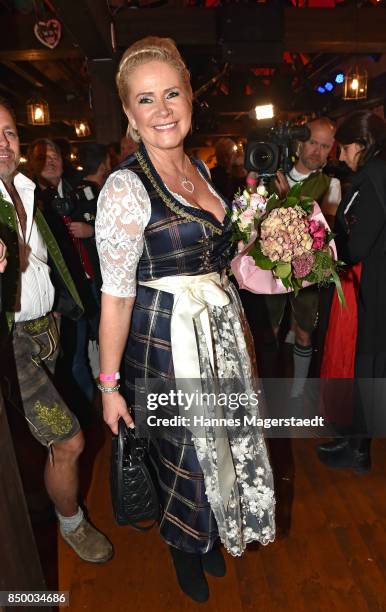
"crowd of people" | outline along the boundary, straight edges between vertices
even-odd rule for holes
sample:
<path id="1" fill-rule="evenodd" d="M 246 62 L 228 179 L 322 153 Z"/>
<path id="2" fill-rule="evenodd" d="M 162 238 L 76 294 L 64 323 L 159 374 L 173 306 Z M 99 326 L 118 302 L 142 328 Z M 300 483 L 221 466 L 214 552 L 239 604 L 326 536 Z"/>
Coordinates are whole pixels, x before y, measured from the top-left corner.
<path id="1" fill-rule="evenodd" d="M 14 112 L 6 99 L 0 98 L 0 266 L 2 290 L 0 342 L 4 362 L 1 377 L 3 395 L 11 409 L 22 410 L 32 435 L 49 450 L 44 480 L 57 514 L 61 535 L 84 561 L 103 563 L 113 557 L 112 543 L 86 519 L 78 500 L 78 460 L 84 445 L 82 430 L 88 423 L 98 385 L 102 397 L 104 420 L 116 435 L 120 417 L 132 428 L 138 381 L 159 379 L 170 385 L 181 379 L 199 381 L 199 389 L 227 389 L 224 381 L 237 380 L 247 394 L 253 394 L 257 378 L 255 350 L 259 341 L 277 351 L 281 337 L 293 344 L 294 375 L 288 406 L 296 411 L 310 369 L 316 325 L 326 319 L 325 349 L 319 375 L 326 377 L 384 379 L 386 372 L 386 279 L 383 273 L 386 256 L 386 126 L 383 119 L 365 110 L 343 119 L 338 129 L 326 116 L 310 122 L 310 139 L 299 144 L 296 163 L 288 174 L 278 172 L 270 188 L 283 196 L 295 183 L 301 183 L 302 195 L 316 199 L 335 233 L 338 256 L 346 265 L 342 278 L 348 307 L 342 309 L 335 296 L 320 309 L 320 292 L 315 285 L 294 294 L 259 297 L 239 290 L 226 274 L 234 251 L 227 207 L 234 191 L 243 186 L 247 177 L 234 142 L 222 138 L 216 146 L 217 166 L 210 172 L 204 163 L 185 154 L 184 141 L 191 129 L 192 95 L 189 73 L 172 40 L 150 37 L 133 44 L 122 56 L 117 75 L 118 90 L 128 122 L 126 150 L 113 166 L 107 146 L 92 144 L 81 150 L 82 176 L 65 167 L 59 143 L 45 138 L 31 143 L 28 153 L 28 177 L 19 171 L 20 149 Z M 149 440 L 149 455 L 154 466 L 161 509 L 160 534 L 169 547 L 181 590 L 198 603 L 210 597 L 205 573 L 221 577 L 226 571 L 220 543 L 234 556 L 241 555 L 250 541 L 268 544 L 275 539 L 274 481 L 264 436 L 256 426 L 218 432 L 209 426 L 198 437 L 190 427 Z M 365 471 L 370 468 L 369 437 L 346 435 L 317 447 L 318 456 L 326 465 Z M 342 190 L 341 182 L 324 171 L 336 140 L 339 158 L 352 171 Z M 267 315 L 267 334 L 258 335 L 257 300 L 263 300 Z M 99 344 L 100 369 L 91 368 L 89 348 L 92 341 Z M 287 302 L 291 310 L 287 329 L 280 333 Z M 363 413 L 359 392 L 353 394 L 356 413 Z M 264 409 L 262 401 L 252 409 L 257 417 Z"/>

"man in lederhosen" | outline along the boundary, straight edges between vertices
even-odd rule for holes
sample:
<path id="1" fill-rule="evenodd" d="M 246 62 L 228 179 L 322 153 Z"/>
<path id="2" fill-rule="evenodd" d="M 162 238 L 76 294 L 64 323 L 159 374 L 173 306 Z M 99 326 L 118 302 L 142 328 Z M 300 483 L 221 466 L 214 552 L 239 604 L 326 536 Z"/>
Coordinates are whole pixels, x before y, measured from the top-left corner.
<path id="1" fill-rule="evenodd" d="M 45 470 L 45 482 L 48 494 L 55 506 L 62 537 L 83 560 L 98 563 L 107 561 L 113 554 L 111 542 L 87 521 L 78 502 L 78 459 L 84 447 L 84 440 L 78 421 L 60 396 L 51 379 L 58 351 L 58 334 L 54 310 L 76 318 L 82 315 L 83 309 L 79 296 L 56 242 L 34 200 L 35 183 L 16 170 L 21 156 L 14 112 L 5 99 L 0 97 L 0 237 L 7 246 L 7 265 L 2 275 L 2 311 L 0 321 L 0 342 L 2 361 L 0 381 L 5 399 L 11 407 L 22 410 L 29 427 L 35 438 L 49 449 Z M 51 277 L 58 282 L 59 291 L 54 289 Z"/>

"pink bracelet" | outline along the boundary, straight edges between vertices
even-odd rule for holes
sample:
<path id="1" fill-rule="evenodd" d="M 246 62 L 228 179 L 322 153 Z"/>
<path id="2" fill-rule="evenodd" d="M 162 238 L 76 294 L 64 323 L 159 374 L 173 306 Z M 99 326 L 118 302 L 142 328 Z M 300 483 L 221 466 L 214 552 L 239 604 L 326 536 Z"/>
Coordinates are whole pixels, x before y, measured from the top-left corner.
<path id="1" fill-rule="evenodd" d="M 121 373 L 117 372 L 111 374 L 107 374 L 100 372 L 99 377 L 100 381 L 102 382 L 106 382 L 115 381 L 120 379 L 120 374 Z"/>

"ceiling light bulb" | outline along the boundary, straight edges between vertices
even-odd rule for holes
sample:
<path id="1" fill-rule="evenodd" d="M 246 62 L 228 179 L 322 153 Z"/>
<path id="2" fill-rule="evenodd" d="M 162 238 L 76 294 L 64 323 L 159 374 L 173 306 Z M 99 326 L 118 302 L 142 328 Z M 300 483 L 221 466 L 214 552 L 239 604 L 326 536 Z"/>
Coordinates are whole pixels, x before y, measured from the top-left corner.
<path id="1" fill-rule="evenodd" d="M 269 104 L 265 105 L 255 106 L 256 119 L 259 120 L 270 119 L 274 117 L 274 108 L 272 104 Z"/>
<path id="2" fill-rule="evenodd" d="M 42 119 L 43 115 L 43 111 L 41 107 L 39 106 L 38 105 L 35 109 L 34 116 L 35 120 L 37 121 Z"/>

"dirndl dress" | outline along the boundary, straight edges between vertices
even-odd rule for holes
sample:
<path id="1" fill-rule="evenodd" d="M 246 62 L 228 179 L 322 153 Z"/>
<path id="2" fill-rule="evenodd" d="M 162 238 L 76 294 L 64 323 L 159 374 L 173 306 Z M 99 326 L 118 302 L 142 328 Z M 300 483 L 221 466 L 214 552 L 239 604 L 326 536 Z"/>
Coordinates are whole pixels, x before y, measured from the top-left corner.
<path id="1" fill-rule="evenodd" d="M 172 345 L 172 319 L 176 296 L 162 284 L 162 279 L 195 280 L 217 278 L 217 288 L 225 297 L 224 304 L 205 302 L 205 314 L 211 338 L 210 351 L 207 342 L 208 330 L 203 328 L 200 317 L 194 319 L 195 343 L 201 380 L 208 381 L 215 378 L 221 389 L 222 381 L 237 380 L 247 395 L 262 396 L 256 386 L 256 375 L 251 336 L 236 289 L 227 281 L 224 271 L 228 268 L 232 253 L 229 218 L 226 214 L 222 224 L 208 212 L 191 206 L 178 195 L 170 191 L 158 175 L 142 144 L 138 151 L 122 163 L 119 169 L 110 175 L 99 197 L 96 233 L 103 283 L 102 291 L 118 297 L 135 297 L 130 330 L 124 355 L 125 384 L 123 393 L 131 407 L 136 403 L 136 380 L 151 379 L 174 381 L 177 369 L 181 372 L 181 363 L 174 363 Z M 178 428 L 179 434 L 174 436 L 171 428 L 164 436 L 151 439 L 150 446 L 162 508 L 160 534 L 169 545 L 191 553 L 207 553 L 220 538 L 231 555 L 241 555 L 249 541 L 267 544 L 275 539 L 275 502 L 272 472 L 263 435 L 257 426 L 242 424 L 225 432 L 234 477 L 226 497 L 221 488 L 221 467 L 215 437 L 209 426 L 203 437 L 196 437 L 189 428 Z M 192 159 L 208 186 L 208 190 L 219 198 L 202 163 Z M 260 401 L 246 406 L 246 415 L 259 417 L 262 405 Z M 182 349 L 187 338 L 173 339 L 174 348 L 180 341 Z M 224 407 L 224 416 L 230 417 L 229 408 Z M 155 288 L 160 281 L 163 289 Z"/>

